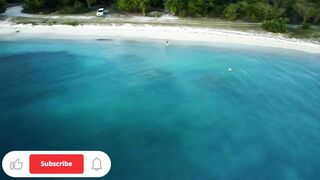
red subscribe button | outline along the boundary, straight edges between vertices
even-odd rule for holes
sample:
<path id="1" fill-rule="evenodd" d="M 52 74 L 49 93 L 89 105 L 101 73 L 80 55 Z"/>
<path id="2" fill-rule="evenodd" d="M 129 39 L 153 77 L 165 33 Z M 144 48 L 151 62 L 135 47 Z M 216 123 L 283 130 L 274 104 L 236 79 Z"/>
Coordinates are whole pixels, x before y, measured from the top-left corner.
<path id="1" fill-rule="evenodd" d="M 30 164 L 29 169 L 31 174 L 83 174 L 84 170 L 84 159 L 83 155 L 77 154 L 72 154 L 67 155 L 59 154 L 54 154 L 50 155 L 40 154 L 34 155 L 36 154 L 31 154 L 29 160 Z"/>

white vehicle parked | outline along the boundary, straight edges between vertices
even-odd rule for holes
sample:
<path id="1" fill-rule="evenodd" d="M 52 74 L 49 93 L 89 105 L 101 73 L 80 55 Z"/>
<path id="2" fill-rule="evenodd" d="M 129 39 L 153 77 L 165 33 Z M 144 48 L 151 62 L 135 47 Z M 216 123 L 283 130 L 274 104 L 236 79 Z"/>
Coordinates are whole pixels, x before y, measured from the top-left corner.
<path id="1" fill-rule="evenodd" d="M 96 16 L 100 17 L 105 15 L 106 13 L 106 12 L 105 8 L 99 8 L 96 13 Z"/>

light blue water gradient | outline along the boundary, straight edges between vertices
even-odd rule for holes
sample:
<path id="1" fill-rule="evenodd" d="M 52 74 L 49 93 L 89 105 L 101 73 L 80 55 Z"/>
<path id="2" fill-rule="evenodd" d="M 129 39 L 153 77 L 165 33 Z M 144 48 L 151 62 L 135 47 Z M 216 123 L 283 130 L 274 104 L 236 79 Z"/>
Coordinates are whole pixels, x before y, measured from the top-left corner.
<path id="1" fill-rule="evenodd" d="M 101 150 L 106 152 L 112 160 L 111 172 L 103 179 L 126 180 L 171 180 L 199 180 L 320 180 L 320 56 L 301 52 L 271 49 L 259 49 L 252 47 L 239 48 L 228 45 L 218 45 L 211 47 L 173 43 L 167 48 L 163 43 L 110 40 L 101 41 L 93 40 L 80 41 L 74 40 L 21 40 L 0 42 L 0 156 L 12 150 Z M 0 179 L 7 179 L 7 175 L 1 174 Z M 233 71 L 227 71 L 230 66 Z"/>

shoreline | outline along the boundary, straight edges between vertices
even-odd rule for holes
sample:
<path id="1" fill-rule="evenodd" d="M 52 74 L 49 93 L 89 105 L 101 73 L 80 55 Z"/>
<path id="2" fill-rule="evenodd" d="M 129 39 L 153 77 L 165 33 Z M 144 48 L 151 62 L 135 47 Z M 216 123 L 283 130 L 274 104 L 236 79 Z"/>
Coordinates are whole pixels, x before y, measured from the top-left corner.
<path id="1" fill-rule="evenodd" d="M 236 45 L 242 45 L 279 48 L 301 51 L 311 53 L 320 54 L 320 44 L 296 39 L 290 39 L 280 35 L 269 33 L 262 33 L 246 32 L 233 30 L 206 28 L 197 27 L 175 26 L 142 25 L 125 24 L 119 25 L 114 24 L 110 25 L 80 25 L 76 26 L 64 25 L 43 25 L 17 24 L 5 22 L 0 24 L 0 40 L 11 40 L 28 38 L 47 39 L 106 39 L 110 38 L 133 39 L 164 40 L 168 39 L 172 41 L 197 42 L 202 42 L 207 44 L 214 43 L 220 43 Z"/>

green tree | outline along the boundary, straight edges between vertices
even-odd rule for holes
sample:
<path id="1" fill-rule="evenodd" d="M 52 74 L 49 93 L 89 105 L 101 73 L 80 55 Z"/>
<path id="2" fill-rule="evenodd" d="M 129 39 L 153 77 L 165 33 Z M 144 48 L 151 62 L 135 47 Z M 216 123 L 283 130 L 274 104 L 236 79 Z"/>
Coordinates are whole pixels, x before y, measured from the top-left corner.
<path id="1" fill-rule="evenodd" d="M 74 2 L 73 0 L 62 0 L 62 6 L 64 7 L 69 6 L 73 6 Z"/>
<path id="2" fill-rule="evenodd" d="M 320 17 L 320 1 L 312 0 L 297 0 L 297 2 L 294 7 L 294 8 L 298 14 L 302 17 L 302 24 L 304 24 L 308 23 L 311 18 L 313 18 L 315 24 L 317 23 Z"/>
<path id="3" fill-rule="evenodd" d="M 283 33 L 287 32 L 287 27 L 288 19 L 284 18 L 280 18 L 278 19 L 266 20 L 262 22 L 262 28 L 270 32 L 277 33 Z"/>
<path id="4" fill-rule="evenodd" d="M 0 13 L 4 13 L 6 9 L 6 1 L 4 0 L 0 0 Z"/>
<path id="5" fill-rule="evenodd" d="M 164 5 L 166 10 L 176 15 L 183 16 L 187 16 L 185 15 L 192 16 L 206 16 L 208 13 L 210 8 L 212 8 L 214 4 L 213 3 L 214 0 L 164 0 Z"/>
<path id="6" fill-rule="evenodd" d="M 39 12 L 43 9 L 44 1 L 42 0 L 26 0 L 25 3 L 26 6 L 28 10 L 35 13 Z"/>
<path id="7" fill-rule="evenodd" d="M 179 0 L 164 0 L 164 5 L 166 10 L 167 10 L 175 15 L 179 15 L 182 10 L 184 7 L 185 3 L 183 1 Z"/>
<path id="8" fill-rule="evenodd" d="M 239 14 L 238 12 L 239 6 L 240 5 L 236 4 L 233 3 L 226 7 L 224 11 L 223 14 L 226 19 L 233 20 L 237 18 Z"/>
<path id="9" fill-rule="evenodd" d="M 63 14 L 74 14 L 83 13 L 87 12 L 88 8 L 86 2 L 82 2 L 78 0 L 63 0 L 62 7 L 60 7 L 59 12 Z"/>
<path id="10" fill-rule="evenodd" d="M 188 15 L 193 16 L 204 16 L 208 13 L 208 9 L 212 7 L 212 0 L 189 0 L 187 6 L 187 11 Z"/>
<path id="11" fill-rule="evenodd" d="M 159 9 L 163 8 L 173 14 L 179 16 L 206 17 L 204 16 L 219 17 L 223 17 L 230 20 L 240 19 L 255 22 L 261 22 L 265 20 L 277 20 L 281 17 L 289 18 L 290 23 L 312 23 L 316 24 L 319 23 L 320 17 L 320 0 L 6 0 L 11 2 L 24 1 L 27 9 L 32 12 L 53 12 L 57 11 L 65 13 L 79 13 L 86 12 L 94 4 L 105 4 L 112 5 L 122 11 L 135 12 L 140 12 L 144 15 L 146 15 L 148 11 L 159 11 Z M 0 10 L 3 12 L 5 0 L 0 0 Z"/>
<path id="12" fill-rule="evenodd" d="M 60 6 L 61 6 L 62 2 L 62 0 L 25 0 L 25 4 L 27 11 L 29 11 L 33 13 L 37 13 L 41 11 L 42 12 L 52 12 L 57 11 Z"/>
<path id="13" fill-rule="evenodd" d="M 91 5 L 97 2 L 95 1 L 97 0 L 86 0 L 86 5 L 87 3 L 88 8 L 91 8 Z"/>
<path id="14" fill-rule="evenodd" d="M 148 0 L 141 0 L 140 4 L 140 8 L 142 12 L 143 16 L 147 15 L 146 14 L 146 12 L 150 7 L 150 1 Z"/>
<path id="15" fill-rule="evenodd" d="M 131 12 L 141 11 L 143 15 L 146 15 L 146 11 L 148 11 L 151 5 L 151 1 L 149 0 L 116 0 L 116 6 L 119 10 L 126 11 L 133 11 Z"/>
<path id="16" fill-rule="evenodd" d="M 317 24 L 320 18 L 320 8 L 316 8 L 318 9 L 315 9 L 314 16 L 314 24 Z"/>
<path id="17" fill-rule="evenodd" d="M 277 8 L 272 7 L 271 5 L 265 2 L 257 2 L 255 3 L 249 4 L 246 11 L 247 15 L 248 18 L 252 21 L 257 21 L 259 22 L 263 20 L 274 19 L 279 17 L 283 12 L 283 11 Z"/>

